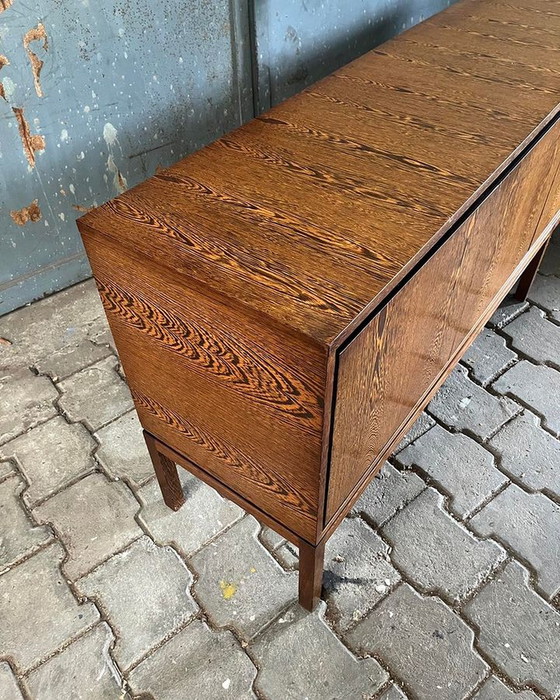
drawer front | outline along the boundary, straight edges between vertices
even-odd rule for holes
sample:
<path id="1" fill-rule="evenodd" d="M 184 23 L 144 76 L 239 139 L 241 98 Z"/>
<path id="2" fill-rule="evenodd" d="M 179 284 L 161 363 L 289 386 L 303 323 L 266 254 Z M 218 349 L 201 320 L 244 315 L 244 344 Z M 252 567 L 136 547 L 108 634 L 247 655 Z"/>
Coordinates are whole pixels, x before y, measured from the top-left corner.
<path id="1" fill-rule="evenodd" d="M 560 126 L 558 122 L 543 135 L 515 168 L 492 192 L 472 214 L 339 355 L 337 385 L 326 508 L 326 524 L 353 494 L 366 473 L 374 470 L 376 458 L 393 445 L 409 421 L 427 402 L 445 373 L 460 357 L 494 308 L 507 292 L 521 266 L 527 262 L 528 250 L 557 212 Z"/>

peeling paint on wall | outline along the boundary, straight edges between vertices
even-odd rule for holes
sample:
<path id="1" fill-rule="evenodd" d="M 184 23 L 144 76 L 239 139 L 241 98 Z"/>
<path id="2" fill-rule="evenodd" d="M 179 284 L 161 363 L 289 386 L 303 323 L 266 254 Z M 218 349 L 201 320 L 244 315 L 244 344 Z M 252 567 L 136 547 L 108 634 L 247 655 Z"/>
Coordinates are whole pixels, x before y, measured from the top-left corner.
<path id="1" fill-rule="evenodd" d="M 32 134 L 30 127 L 24 115 L 24 109 L 19 107 L 13 107 L 12 109 L 16 117 L 18 125 L 18 129 L 22 142 L 24 153 L 30 166 L 34 168 L 36 164 L 36 151 L 45 151 L 45 140 L 43 136 L 36 134 Z"/>
<path id="2" fill-rule="evenodd" d="M 2 55 L 0 55 L 0 70 L 4 67 L 8 65 L 10 65 L 10 63 L 6 56 Z M 0 97 L 1 97 L 5 100 L 7 100 L 6 96 L 6 92 L 2 81 L 0 81 Z"/>
<path id="3" fill-rule="evenodd" d="M 22 226 L 26 225 L 29 222 L 36 222 L 41 221 L 42 215 L 37 198 L 29 205 L 19 210 L 10 211 L 10 216 L 17 225 Z"/>
<path id="4" fill-rule="evenodd" d="M 40 76 L 44 63 L 30 47 L 31 43 L 37 41 L 42 42 L 42 47 L 44 51 L 48 51 L 48 38 L 43 24 L 39 23 L 36 27 L 30 30 L 24 35 L 23 44 L 31 64 L 36 93 L 39 98 L 44 96 L 40 80 Z"/>

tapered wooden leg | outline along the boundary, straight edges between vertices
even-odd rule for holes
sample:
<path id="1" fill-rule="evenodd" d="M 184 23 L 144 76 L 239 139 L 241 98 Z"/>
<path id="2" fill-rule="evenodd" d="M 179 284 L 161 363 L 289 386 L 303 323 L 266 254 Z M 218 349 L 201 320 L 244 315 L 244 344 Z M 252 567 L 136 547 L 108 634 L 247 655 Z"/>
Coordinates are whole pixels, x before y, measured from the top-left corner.
<path id="1" fill-rule="evenodd" d="M 533 258 L 520 277 L 514 296 L 517 301 L 525 301 L 529 292 L 547 248 L 550 238 L 549 237 L 538 252 Z"/>
<path id="2" fill-rule="evenodd" d="M 300 541 L 299 546 L 299 602 L 302 607 L 309 611 L 313 611 L 320 597 L 321 593 L 323 577 L 324 557 L 325 542 L 316 546 L 311 545 L 306 542 Z"/>
<path id="3" fill-rule="evenodd" d="M 185 500 L 181 484 L 179 479 L 177 467 L 174 462 L 164 455 L 159 452 L 157 448 L 157 441 L 148 433 L 144 431 L 144 436 L 162 494 L 164 501 L 169 508 L 176 511 L 182 506 Z"/>

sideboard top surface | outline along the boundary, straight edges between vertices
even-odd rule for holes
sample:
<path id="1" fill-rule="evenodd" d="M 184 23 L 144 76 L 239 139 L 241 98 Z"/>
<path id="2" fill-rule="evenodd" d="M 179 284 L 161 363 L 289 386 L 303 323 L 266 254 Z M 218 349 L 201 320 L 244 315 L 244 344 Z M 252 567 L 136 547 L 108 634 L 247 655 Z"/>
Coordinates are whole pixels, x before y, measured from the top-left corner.
<path id="1" fill-rule="evenodd" d="M 430 249 L 463 210 L 558 108 L 560 81 L 560 2 L 553 0 L 464 0 L 377 48 L 233 132 L 82 217 L 79 223 L 82 234 L 104 235 L 162 265 L 197 287 L 304 335 L 323 347 L 340 341 Z"/>

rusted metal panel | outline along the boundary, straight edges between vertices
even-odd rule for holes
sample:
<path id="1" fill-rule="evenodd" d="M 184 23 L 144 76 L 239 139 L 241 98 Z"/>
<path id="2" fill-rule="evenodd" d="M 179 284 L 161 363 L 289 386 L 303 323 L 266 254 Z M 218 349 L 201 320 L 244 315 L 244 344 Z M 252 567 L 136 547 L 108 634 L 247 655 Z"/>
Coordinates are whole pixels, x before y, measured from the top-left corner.
<path id="1" fill-rule="evenodd" d="M 90 275 L 74 221 L 81 212 L 108 199 L 152 174 L 158 165 L 167 165 L 247 120 L 253 113 L 247 4 L 241 0 L 202 2 L 195 0 L 37 0 L 32 4 L 18 0 L 0 3 L 0 314 Z"/>
<path id="2" fill-rule="evenodd" d="M 353 0 L 342 2 L 338 0 L 255 0 L 255 55 L 257 59 L 257 76 L 256 111 L 260 112 L 292 95 L 379 44 L 452 4 L 449 0 Z"/>

